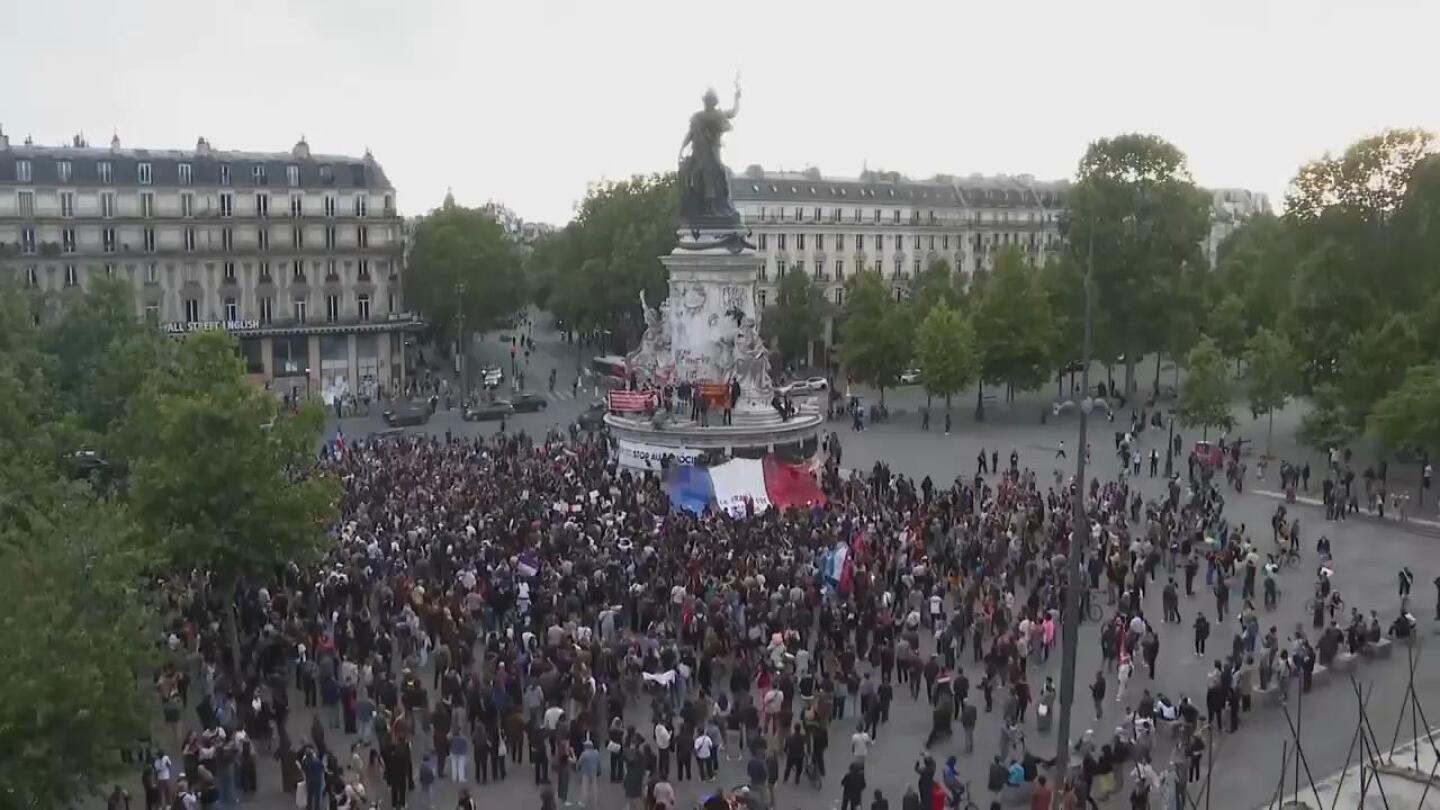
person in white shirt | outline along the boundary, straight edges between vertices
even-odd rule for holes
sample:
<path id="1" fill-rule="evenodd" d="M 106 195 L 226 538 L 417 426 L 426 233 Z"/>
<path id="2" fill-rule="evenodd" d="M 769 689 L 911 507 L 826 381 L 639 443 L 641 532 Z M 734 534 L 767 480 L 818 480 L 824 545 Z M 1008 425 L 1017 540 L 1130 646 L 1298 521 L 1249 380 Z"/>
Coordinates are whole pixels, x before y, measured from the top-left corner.
<path id="1" fill-rule="evenodd" d="M 852 735 L 851 740 L 851 752 L 855 761 L 863 764 L 868 754 L 868 751 L 872 743 L 872 738 L 861 729 Z"/>
<path id="2" fill-rule="evenodd" d="M 714 749 L 714 742 L 705 730 L 699 729 L 693 743 L 694 753 L 699 766 L 702 781 L 713 781 L 715 766 L 713 757 Z"/>

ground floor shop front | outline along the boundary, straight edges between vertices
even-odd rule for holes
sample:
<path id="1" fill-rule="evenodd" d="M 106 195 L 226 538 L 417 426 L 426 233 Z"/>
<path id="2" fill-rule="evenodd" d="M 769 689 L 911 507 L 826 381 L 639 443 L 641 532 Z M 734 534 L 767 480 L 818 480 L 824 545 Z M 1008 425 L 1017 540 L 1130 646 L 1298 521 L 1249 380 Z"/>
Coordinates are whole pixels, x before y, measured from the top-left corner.
<path id="1" fill-rule="evenodd" d="M 289 332 L 270 334 L 238 334 L 239 351 L 253 379 L 278 396 L 288 396 L 295 399 L 320 398 L 327 402 L 369 400 L 401 391 L 413 372 L 413 354 L 412 323 L 384 329 Z"/>

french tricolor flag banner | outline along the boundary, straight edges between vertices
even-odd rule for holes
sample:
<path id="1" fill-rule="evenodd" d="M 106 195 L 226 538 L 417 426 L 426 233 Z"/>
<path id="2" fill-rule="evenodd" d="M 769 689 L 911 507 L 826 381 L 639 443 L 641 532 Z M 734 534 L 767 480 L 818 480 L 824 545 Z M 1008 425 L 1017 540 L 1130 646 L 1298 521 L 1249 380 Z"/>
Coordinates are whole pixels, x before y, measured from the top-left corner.
<path id="1" fill-rule="evenodd" d="M 681 465 L 671 470 L 666 482 L 666 489 L 674 506 L 698 513 L 708 506 L 713 506 L 736 516 L 744 516 L 748 503 L 756 515 L 773 506 L 777 509 L 800 508 L 825 503 L 825 497 L 808 466 L 767 457 L 763 459 L 735 459 L 709 468 Z"/>

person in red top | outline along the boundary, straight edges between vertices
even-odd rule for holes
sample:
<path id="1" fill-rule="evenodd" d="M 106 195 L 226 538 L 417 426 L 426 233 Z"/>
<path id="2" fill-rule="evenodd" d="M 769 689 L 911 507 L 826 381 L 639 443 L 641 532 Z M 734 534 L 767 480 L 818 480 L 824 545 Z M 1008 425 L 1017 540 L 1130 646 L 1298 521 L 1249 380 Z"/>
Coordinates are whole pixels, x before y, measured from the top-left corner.
<path id="1" fill-rule="evenodd" d="M 1052 795 L 1052 791 L 1047 782 L 1046 777 L 1042 776 L 1037 777 L 1036 788 L 1032 794 L 1030 804 L 1031 810 L 1050 810 Z"/>
<path id="2" fill-rule="evenodd" d="M 946 793 L 941 787 L 938 782 L 932 782 L 931 788 L 930 805 L 930 810 L 946 810 L 945 806 L 947 797 Z"/>

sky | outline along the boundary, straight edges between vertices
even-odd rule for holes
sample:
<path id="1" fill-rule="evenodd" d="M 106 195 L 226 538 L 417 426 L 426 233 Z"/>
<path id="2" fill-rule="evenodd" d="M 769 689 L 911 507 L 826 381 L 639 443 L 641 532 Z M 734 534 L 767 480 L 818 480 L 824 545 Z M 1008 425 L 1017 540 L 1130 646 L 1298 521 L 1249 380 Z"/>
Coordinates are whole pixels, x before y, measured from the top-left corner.
<path id="1" fill-rule="evenodd" d="M 394 182 L 402 214 L 420 214 L 438 205 L 449 188 L 463 205 L 502 201 L 527 220 L 566 223 L 591 182 L 673 169 L 687 120 L 708 85 L 727 99 L 737 71 L 743 87 L 742 109 L 726 142 L 725 161 L 738 172 L 751 164 L 853 177 L 865 166 L 926 178 L 938 173 L 1030 174 L 1041 180 L 1069 177 L 1090 141 L 1131 130 L 1158 134 L 1185 150 L 1198 184 L 1266 191 L 1277 205 L 1298 165 L 1386 127 L 1440 128 L 1433 32 L 1440 29 L 1440 2 L 1392 0 L 1071 0 L 750 2 L 482 0 L 0 0 L 0 125 L 13 138 L 60 145 L 81 131 L 97 146 L 117 133 L 126 147 L 191 148 L 202 134 L 217 148 L 284 151 L 304 135 L 315 152 L 361 155 L 368 146 Z"/>

